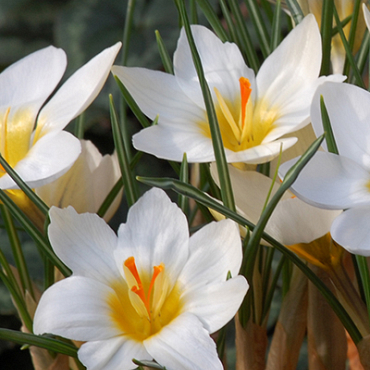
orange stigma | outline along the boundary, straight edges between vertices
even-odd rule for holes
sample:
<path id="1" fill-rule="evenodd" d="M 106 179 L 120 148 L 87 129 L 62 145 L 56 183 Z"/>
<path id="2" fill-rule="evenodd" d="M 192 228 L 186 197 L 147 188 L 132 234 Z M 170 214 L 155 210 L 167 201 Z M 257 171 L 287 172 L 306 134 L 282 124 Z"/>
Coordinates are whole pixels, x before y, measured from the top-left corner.
<path id="1" fill-rule="evenodd" d="M 151 313 L 150 304 L 151 294 L 156 280 L 159 274 L 163 271 L 164 267 L 163 263 L 157 266 L 153 266 L 153 274 L 150 283 L 147 295 L 145 293 L 144 287 L 136 267 L 135 258 L 131 256 L 124 262 L 124 266 L 128 268 L 136 282 L 136 285 L 131 286 L 131 291 L 138 295 L 138 296 L 144 304 L 150 319 Z"/>
<path id="2" fill-rule="evenodd" d="M 241 119 L 242 124 L 242 128 L 244 127 L 245 123 L 246 108 L 251 92 L 252 92 L 251 85 L 248 79 L 242 76 L 239 80 L 241 97 L 241 107 L 242 121 Z"/>

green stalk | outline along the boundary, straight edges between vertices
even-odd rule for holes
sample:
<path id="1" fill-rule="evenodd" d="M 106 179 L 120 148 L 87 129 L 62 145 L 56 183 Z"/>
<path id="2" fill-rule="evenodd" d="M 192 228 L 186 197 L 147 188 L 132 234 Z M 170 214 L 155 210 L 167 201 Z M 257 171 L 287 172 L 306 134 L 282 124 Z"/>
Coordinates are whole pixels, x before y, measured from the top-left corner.
<path id="1" fill-rule="evenodd" d="M 258 6 L 255 0 L 245 0 L 250 17 L 251 18 L 258 36 L 259 43 L 262 53 L 265 59 L 269 55 L 271 51 L 270 46 L 268 41 L 269 39 L 267 30 L 265 24 L 265 22 L 262 17 Z"/>
<path id="2" fill-rule="evenodd" d="M 220 39 L 220 40 L 224 42 L 229 41 L 229 38 L 219 19 L 219 18 L 210 4 L 208 0 L 197 0 L 198 6 L 201 8 L 204 15 L 210 24 L 212 28 L 216 34 Z"/>
<path id="3" fill-rule="evenodd" d="M 339 154 L 334 135 L 327 110 L 325 104 L 323 96 L 321 94 L 320 99 L 321 116 L 322 118 L 323 128 L 325 133 L 325 137 L 329 153 Z"/>
<path id="4" fill-rule="evenodd" d="M 247 28 L 246 23 L 241 12 L 239 4 L 237 0 L 229 0 L 229 4 L 236 22 L 237 28 L 239 32 L 240 36 L 241 43 L 240 48 L 244 54 L 248 62 L 249 66 L 253 69 L 256 74 L 259 69 L 260 65 L 257 54 L 253 45 L 251 37 Z"/>
<path id="5" fill-rule="evenodd" d="M 8 278 L 0 268 L 0 278 L 3 282 L 7 289 L 10 293 L 16 305 L 18 312 L 19 313 L 24 324 L 29 331 L 32 331 L 32 324 L 33 326 L 32 319 L 27 310 L 27 308 L 23 298 L 21 294 L 19 294 L 18 289 L 12 284 Z"/>
<path id="6" fill-rule="evenodd" d="M 346 55 L 346 59 L 343 71 L 343 74 L 348 76 L 349 74 L 349 69 L 350 65 L 348 57 L 348 55 L 352 55 L 356 35 L 356 31 L 358 22 L 359 15 L 360 17 L 361 0 L 354 0 L 354 6 L 352 14 L 352 19 L 348 41 L 350 53 Z M 363 16 L 362 13 L 361 16 Z"/>
<path id="7" fill-rule="evenodd" d="M 279 44 L 281 36 L 281 21 L 280 23 L 281 15 L 281 0 L 276 0 L 276 4 L 274 14 L 271 33 L 270 48 L 271 52 L 276 49 L 276 48 Z"/>
<path id="8" fill-rule="evenodd" d="M 188 183 L 189 181 L 189 172 L 187 158 L 186 153 L 184 153 L 183 158 L 183 160 L 181 164 L 180 173 L 180 181 L 184 183 Z M 188 199 L 184 196 L 180 194 L 178 196 L 178 205 L 181 209 L 186 216 L 189 208 Z"/>
<path id="9" fill-rule="evenodd" d="M 13 270 L 12 272 L 11 266 L 8 262 L 2 250 L 0 248 L 0 268 L 4 271 L 7 278 L 9 282 L 14 288 L 14 289 L 20 297 L 23 297 L 23 292 L 21 288 L 18 284 L 18 282 L 14 275 Z"/>
<path id="10" fill-rule="evenodd" d="M 84 111 L 76 118 L 75 123 L 75 128 L 74 133 L 75 131 L 75 136 L 79 139 L 83 139 L 84 135 L 84 127 L 85 115 L 85 111 Z"/>
<path id="11" fill-rule="evenodd" d="M 136 0 L 128 0 L 126 10 L 126 15 L 124 25 L 122 45 L 122 56 L 121 63 L 124 67 L 127 63 L 129 46 L 130 45 L 132 25 L 133 23 L 133 18 L 136 2 Z M 127 157 L 130 161 L 131 155 L 131 137 L 128 131 L 127 117 L 126 112 L 126 104 L 124 99 L 120 99 L 120 115 L 122 131 L 122 136 Z"/>
<path id="12" fill-rule="evenodd" d="M 322 47 L 322 64 L 321 68 L 320 75 L 329 75 L 330 73 L 331 62 L 330 59 L 331 50 L 332 28 L 333 20 L 334 0 L 323 0 L 322 14 L 321 25 Z"/>
<path id="13" fill-rule="evenodd" d="M 211 94 L 206 80 L 201 62 L 191 31 L 190 25 L 188 21 L 185 5 L 183 0 L 176 0 L 179 11 L 185 30 L 191 51 L 194 64 L 199 80 L 206 108 L 211 134 L 217 167 L 220 180 L 222 199 L 226 207 L 235 210 L 235 206 L 230 179 L 227 164 L 226 157 L 220 131 L 215 110 L 213 103 Z"/>
<path id="14" fill-rule="evenodd" d="M 111 120 L 113 137 L 120 167 L 125 190 L 126 197 L 129 207 L 130 207 L 135 203 L 138 198 L 138 189 L 130 168 L 129 161 L 126 150 L 125 149 L 121 131 L 118 122 L 116 111 L 115 109 L 112 95 L 109 95 L 110 107 Z"/>
<path id="15" fill-rule="evenodd" d="M 361 76 L 363 74 L 365 67 L 366 62 L 369 55 L 369 44 L 370 36 L 368 30 L 366 29 L 364 37 L 360 48 L 358 52 L 357 57 L 356 64 L 357 62 L 357 68 L 360 72 Z M 351 78 L 351 84 L 354 80 L 354 77 Z M 369 87 L 370 89 L 370 85 L 369 83 Z"/>
<path id="16" fill-rule="evenodd" d="M 174 74 L 174 70 L 172 61 L 167 50 L 165 46 L 162 38 L 158 30 L 156 30 L 155 33 L 157 44 L 158 49 L 164 68 L 167 73 Z"/>
<path id="17" fill-rule="evenodd" d="M 226 3 L 226 0 L 221 0 L 219 1 L 222 13 L 227 25 L 227 30 L 228 28 L 231 38 L 230 36 L 230 41 L 235 42 L 233 43 L 238 43 L 238 32 L 233 21 L 231 17 L 231 15 Z"/>
<path id="18" fill-rule="evenodd" d="M 28 269 L 21 246 L 20 242 L 13 220 L 9 211 L 4 205 L 0 205 L 1 212 L 4 222 L 5 226 L 10 242 L 15 262 L 20 278 L 23 290 L 23 292 L 27 290 L 34 299 L 35 297 L 31 279 L 29 273 Z"/>
<path id="19" fill-rule="evenodd" d="M 122 177 L 117 180 L 117 181 L 103 202 L 99 209 L 97 213 L 99 217 L 104 217 L 104 216 L 113 202 L 120 191 L 123 187 Z"/>
<path id="20" fill-rule="evenodd" d="M 26 344 L 44 348 L 50 351 L 59 353 L 64 354 L 71 357 L 77 358 L 77 348 L 73 345 L 57 339 L 52 338 L 45 336 L 39 336 L 32 334 L 1 328 L 0 329 L 0 339 L 14 342 L 22 345 Z"/>
<path id="21" fill-rule="evenodd" d="M 350 46 L 345 37 L 344 32 L 340 23 L 340 21 L 339 16 L 335 7 L 334 8 L 334 15 L 340 37 L 346 52 L 346 59 L 351 67 L 352 67 L 352 71 L 354 76 L 355 81 L 356 81 L 358 86 L 365 88 L 360 72 L 357 67 L 357 65 L 352 54 L 352 50 Z"/>
<path id="22" fill-rule="evenodd" d="M 303 20 L 304 16 L 301 8 L 297 1 L 298 0 L 286 0 L 286 4 L 292 17 L 294 21 L 295 25 L 297 25 Z"/>
<path id="23" fill-rule="evenodd" d="M 131 95 L 116 75 L 114 77 L 119 88 L 127 104 L 138 120 L 144 129 L 145 128 L 150 126 L 149 120 L 146 117 L 141 111 L 134 99 L 133 99 Z"/>

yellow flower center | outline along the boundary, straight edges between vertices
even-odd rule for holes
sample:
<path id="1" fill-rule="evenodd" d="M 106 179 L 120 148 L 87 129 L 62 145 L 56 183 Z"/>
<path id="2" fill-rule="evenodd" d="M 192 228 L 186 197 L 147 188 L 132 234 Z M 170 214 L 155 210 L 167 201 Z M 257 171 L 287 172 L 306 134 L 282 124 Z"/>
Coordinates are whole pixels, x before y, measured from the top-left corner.
<path id="1" fill-rule="evenodd" d="M 242 76 L 239 80 L 240 90 L 240 95 L 236 98 L 234 102 L 227 101 L 221 94 L 217 88 L 214 88 L 217 100 L 215 103 L 215 107 L 224 147 L 235 152 L 245 150 L 261 144 L 268 133 L 273 129 L 273 125 L 278 117 L 278 110 L 269 108 L 265 101 L 258 101 L 254 104 L 250 98 L 252 91 L 250 81 Z M 211 138 L 211 135 L 208 121 L 206 117 L 205 121 L 197 123 L 205 136 Z"/>
<path id="2" fill-rule="evenodd" d="M 179 315 L 182 305 L 180 299 L 180 289 L 178 284 L 171 288 L 164 263 L 154 267 L 151 276 L 144 272 L 139 273 L 135 261 L 134 257 L 130 257 L 124 262 L 123 267 L 126 281 L 115 282 L 112 286 L 114 292 L 108 298 L 108 303 L 111 309 L 111 317 L 113 321 L 122 333 L 130 336 L 137 341 L 142 341 L 161 330 L 166 325 Z"/>

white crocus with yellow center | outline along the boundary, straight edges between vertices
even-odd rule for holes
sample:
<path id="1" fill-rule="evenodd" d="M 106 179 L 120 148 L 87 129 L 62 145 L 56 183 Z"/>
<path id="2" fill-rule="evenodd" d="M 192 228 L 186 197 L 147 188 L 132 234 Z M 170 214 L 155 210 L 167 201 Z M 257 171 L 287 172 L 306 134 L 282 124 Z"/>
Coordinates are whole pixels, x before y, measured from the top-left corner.
<path id="1" fill-rule="evenodd" d="M 228 42 L 223 43 L 207 28 L 194 25 L 191 29 L 211 93 L 216 111 L 228 163 L 242 162 L 255 164 L 266 162 L 277 156 L 282 145 L 284 151 L 296 142 L 296 138 L 280 138 L 286 134 L 297 130 L 309 123 L 309 108 L 313 94 L 319 84 L 326 80 L 343 81 L 344 77 L 340 75 L 318 78 L 321 64 L 321 39 L 317 24 L 313 16 L 309 15 L 286 37 L 278 47 L 265 61 L 256 76 L 252 70 L 246 66 L 242 55 L 236 45 Z M 114 66 L 111 71 L 122 81 L 144 113 L 153 120 L 158 116 L 158 125 L 144 129 L 133 137 L 134 146 L 140 150 L 167 159 L 181 161 L 185 151 L 189 162 L 209 162 L 215 160 L 208 121 L 204 101 L 188 43 L 184 30 L 182 30 L 174 58 L 174 75 L 145 69 Z"/>
<path id="2" fill-rule="evenodd" d="M 82 67 L 65 82 L 49 101 L 45 103 L 58 84 L 64 73 L 66 66 L 66 56 L 63 50 L 51 46 L 33 53 L 10 66 L 0 74 L 0 153 L 28 185 L 32 187 L 40 186 L 52 181 L 67 171 L 79 155 L 81 150 L 79 140 L 69 133 L 62 130 L 66 125 L 88 107 L 98 94 L 105 82 L 115 58 L 122 43 L 117 44 L 103 51 Z M 0 189 L 17 189 L 17 186 L 1 167 L 0 170 Z M 16 197 L 16 191 L 9 190 L 10 194 Z M 18 195 L 22 198 L 21 191 Z"/>
<path id="3" fill-rule="evenodd" d="M 62 210 L 54 207 L 50 210 L 49 238 L 56 254 L 73 272 L 72 276 L 55 284 L 44 293 L 37 308 L 34 321 L 34 333 L 50 333 L 85 342 L 78 351 L 79 358 L 89 370 L 123 370 L 136 368 L 131 359 L 148 360 L 154 359 L 170 370 L 185 369 L 189 370 L 222 369 L 222 364 L 218 358 L 215 345 L 209 334 L 218 330 L 234 316 L 248 288 L 245 278 L 237 275 L 241 264 L 242 255 L 240 238 L 236 225 L 229 220 L 209 224 L 189 238 L 187 222 L 183 213 L 161 190 L 153 189 L 148 192 L 129 210 L 127 223 L 120 226 L 117 237 L 103 220 L 92 214 L 79 215 L 70 207 Z M 226 280 L 229 271 L 234 278 Z"/>

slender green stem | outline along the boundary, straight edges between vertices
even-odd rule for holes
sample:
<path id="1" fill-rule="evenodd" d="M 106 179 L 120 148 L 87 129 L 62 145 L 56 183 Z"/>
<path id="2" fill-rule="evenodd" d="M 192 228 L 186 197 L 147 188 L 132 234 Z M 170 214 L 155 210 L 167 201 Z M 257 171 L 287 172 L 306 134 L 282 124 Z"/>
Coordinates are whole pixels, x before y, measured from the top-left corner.
<path id="1" fill-rule="evenodd" d="M 280 41 L 281 35 L 281 21 L 280 23 L 281 15 L 281 0 L 277 0 L 276 3 L 273 20 L 271 33 L 270 48 L 271 52 L 276 49 Z"/>
<path id="2" fill-rule="evenodd" d="M 183 158 L 183 160 L 181 164 L 180 173 L 180 181 L 184 183 L 188 183 L 189 181 L 189 172 L 187 158 L 186 153 L 184 153 Z M 187 197 L 186 197 L 179 193 L 178 198 L 178 204 L 179 206 L 182 210 L 185 215 L 189 214 L 188 213 L 189 206 Z"/>
<path id="3" fill-rule="evenodd" d="M 9 211 L 4 205 L 0 205 L 1 212 L 4 222 L 5 226 L 10 242 L 13 253 L 14 258 L 21 282 L 23 291 L 27 290 L 33 298 L 35 297 L 31 279 L 29 273 L 27 265 L 16 229 L 13 220 Z"/>
<path id="4" fill-rule="evenodd" d="M 269 39 L 267 29 L 265 24 L 265 20 L 262 17 L 258 6 L 256 0 L 245 0 L 250 17 L 253 23 L 258 37 L 259 43 L 262 53 L 265 59 L 269 55 L 271 51 L 270 46 L 268 41 Z"/>
<path id="5" fill-rule="evenodd" d="M 33 345 L 39 347 L 44 348 L 53 352 L 61 353 L 71 357 L 77 358 L 77 348 L 73 345 L 60 340 L 45 336 L 39 336 L 32 334 L 6 329 L 0 328 L 0 339 L 14 342 L 22 345 L 23 344 Z"/>
<path id="6" fill-rule="evenodd" d="M 84 135 L 84 126 L 85 116 L 85 112 L 82 112 L 76 119 L 75 124 L 75 128 L 74 133 L 75 131 L 75 136 L 79 139 L 83 139 Z"/>
<path id="7" fill-rule="evenodd" d="M 369 323 L 370 321 L 370 276 L 366 258 L 362 256 L 356 255 L 357 262 L 359 269 L 360 274 L 363 287 L 363 291 L 365 296 L 365 300 L 367 308 L 369 319 Z"/>
<path id="8" fill-rule="evenodd" d="M 333 18 L 334 0 L 323 0 L 322 15 L 321 24 L 322 46 L 322 64 L 321 68 L 320 75 L 330 75 L 330 70 L 331 63 L 330 60 L 331 48 L 332 30 Z"/>
<path id="9" fill-rule="evenodd" d="M 157 44 L 158 49 L 164 68 L 167 73 L 174 74 L 174 69 L 172 61 L 167 50 L 165 46 L 162 38 L 158 30 L 156 30 L 155 33 Z"/>
<path id="10" fill-rule="evenodd" d="M 135 181 L 131 171 L 128 157 L 124 147 L 124 143 L 122 138 L 122 134 L 119 126 L 116 112 L 114 104 L 112 95 L 109 96 L 110 102 L 110 108 L 112 128 L 113 136 L 116 150 L 120 167 L 125 190 L 126 197 L 129 207 L 130 207 L 135 203 L 138 198 L 138 192 L 137 185 Z"/>

